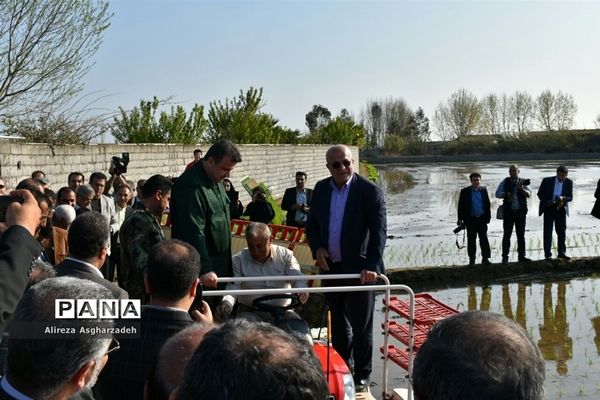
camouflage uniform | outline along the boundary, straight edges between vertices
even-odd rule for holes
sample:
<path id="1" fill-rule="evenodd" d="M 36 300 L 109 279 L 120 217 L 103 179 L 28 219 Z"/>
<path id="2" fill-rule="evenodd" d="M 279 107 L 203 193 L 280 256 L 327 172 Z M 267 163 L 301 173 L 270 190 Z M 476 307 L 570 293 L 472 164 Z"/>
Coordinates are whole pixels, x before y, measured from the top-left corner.
<path id="1" fill-rule="evenodd" d="M 139 208 L 128 218 L 123 223 L 120 230 L 121 256 L 121 262 L 119 272 L 119 285 L 128 291 L 130 298 L 145 299 L 145 295 L 143 275 L 147 263 L 149 252 L 154 245 L 165 240 L 162 230 L 155 216 L 152 214 L 140 203 Z"/>

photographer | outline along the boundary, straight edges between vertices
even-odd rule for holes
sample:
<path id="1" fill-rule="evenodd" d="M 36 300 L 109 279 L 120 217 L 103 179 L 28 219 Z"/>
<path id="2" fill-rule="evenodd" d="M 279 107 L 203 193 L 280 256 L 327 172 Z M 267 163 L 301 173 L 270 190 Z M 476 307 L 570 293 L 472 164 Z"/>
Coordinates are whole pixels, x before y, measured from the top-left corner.
<path id="1" fill-rule="evenodd" d="M 517 238 L 518 260 L 521 262 L 530 262 L 531 260 L 526 257 L 526 246 L 524 236 L 525 232 L 527 208 L 527 200 L 531 195 L 531 191 L 528 186 L 530 183 L 530 179 L 522 179 L 518 176 L 520 171 L 517 165 L 511 165 L 509 168 L 509 177 L 505 178 L 499 185 L 495 193 L 496 198 L 503 199 L 503 229 L 504 231 L 502 243 L 502 264 L 508 264 L 511 236 L 514 225 Z"/>
<path id="2" fill-rule="evenodd" d="M 265 193 L 262 188 L 258 187 L 253 189 L 252 196 L 252 202 L 248 204 L 245 211 L 243 215 L 248 216 L 251 222 L 261 222 L 267 224 L 271 223 L 275 215 L 273 208 L 270 203 L 268 203 Z"/>
<path id="3" fill-rule="evenodd" d="M 559 166 L 556 172 L 556 176 L 547 177 L 543 179 L 537 194 L 539 199 L 539 216 L 544 215 L 544 252 L 546 260 L 552 258 L 552 231 L 554 226 L 557 236 L 558 258 L 566 260 L 571 259 L 566 254 L 566 218 L 568 215 L 568 203 L 573 200 L 573 181 L 567 177 L 568 171 L 567 166 Z"/>
<path id="4" fill-rule="evenodd" d="M 457 225 L 466 227 L 467 233 L 468 243 L 467 247 L 469 259 L 469 266 L 475 265 L 476 251 L 476 242 L 477 236 L 479 236 L 482 258 L 482 264 L 487 265 L 491 264 L 489 260 L 491 253 L 489 242 L 487 236 L 487 226 L 491 218 L 489 197 L 486 188 L 480 186 L 481 176 L 478 172 L 474 172 L 469 175 L 471 186 L 461 189 L 458 206 L 458 218 Z"/>
<path id="5" fill-rule="evenodd" d="M 127 186 L 128 182 L 123 174 L 127 172 L 127 168 L 129 161 L 129 153 L 123 153 L 121 158 L 114 156 L 111 159 L 111 165 L 109 169 L 109 173 L 110 177 L 106 183 L 103 195 L 110 196 L 111 188 L 113 191 L 113 196 L 117 196 L 116 195 L 118 191 L 121 186 Z"/>
<path id="6" fill-rule="evenodd" d="M 305 226 L 312 199 L 312 189 L 305 188 L 307 176 L 305 172 L 299 171 L 295 174 L 296 187 L 286 189 L 281 204 L 281 208 L 287 212 L 286 225 L 301 228 Z"/>

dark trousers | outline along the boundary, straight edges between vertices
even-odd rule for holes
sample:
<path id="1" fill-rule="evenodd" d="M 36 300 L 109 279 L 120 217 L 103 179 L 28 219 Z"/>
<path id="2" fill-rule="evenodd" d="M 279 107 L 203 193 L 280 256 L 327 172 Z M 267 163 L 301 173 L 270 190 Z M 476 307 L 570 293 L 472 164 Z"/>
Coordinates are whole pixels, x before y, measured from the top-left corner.
<path id="1" fill-rule="evenodd" d="M 487 221 L 486 223 L 482 217 L 470 217 L 466 222 L 467 238 L 468 239 L 467 250 L 470 261 L 474 261 L 476 257 L 476 242 L 477 236 L 479 237 L 482 259 L 489 259 L 491 256 L 491 252 L 489 242 L 487 236 Z"/>
<path id="2" fill-rule="evenodd" d="M 332 343 L 334 348 L 346 362 L 349 366 L 354 365 L 354 380 L 368 379 L 372 371 L 374 292 L 348 292 L 346 293 L 325 293 L 325 299 L 331 311 L 331 325 Z M 323 281 L 323 286 L 358 285 L 359 281 Z"/>
<path id="3" fill-rule="evenodd" d="M 526 218 L 526 213 L 521 210 L 512 210 L 505 207 L 504 211 L 503 228 L 504 231 L 502 243 L 502 257 L 507 258 L 509 254 L 513 227 L 514 225 L 517 238 L 518 257 L 520 260 L 525 257 L 526 249 L 524 234 L 525 234 Z"/>
<path id="4" fill-rule="evenodd" d="M 553 225 L 557 235 L 557 239 L 558 255 L 566 255 L 566 211 L 564 206 L 557 210 L 555 206 L 545 207 L 544 214 L 544 249 L 545 257 L 548 258 L 552 256 L 552 231 Z"/>

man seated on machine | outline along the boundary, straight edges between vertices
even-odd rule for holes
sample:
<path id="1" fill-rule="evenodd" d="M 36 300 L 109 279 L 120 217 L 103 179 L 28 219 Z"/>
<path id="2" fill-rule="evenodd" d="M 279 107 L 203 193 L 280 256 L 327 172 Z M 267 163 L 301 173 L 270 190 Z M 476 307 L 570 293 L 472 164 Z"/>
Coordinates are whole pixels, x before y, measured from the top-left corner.
<path id="1" fill-rule="evenodd" d="M 272 244 L 271 231 L 265 223 L 253 222 L 248 225 L 245 232 L 247 248 L 232 256 L 233 277 L 292 276 L 298 276 L 302 275 L 299 264 L 291 250 L 278 245 Z M 279 298 L 261 300 L 262 295 L 225 295 L 216 313 L 230 314 L 235 307 L 235 316 L 251 321 L 262 321 L 271 322 L 284 329 L 290 330 L 310 337 L 310 330 L 308 325 L 292 308 L 306 302 L 308 298 L 308 293 L 302 293 L 297 296 L 280 295 L 274 296 Z M 300 280 L 294 281 L 276 280 L 270 281 L 235 282 L 228 284 L 227 290 L 252 289 L 291 288 L 300 288 L 307 287 L 306 281 Z"/>

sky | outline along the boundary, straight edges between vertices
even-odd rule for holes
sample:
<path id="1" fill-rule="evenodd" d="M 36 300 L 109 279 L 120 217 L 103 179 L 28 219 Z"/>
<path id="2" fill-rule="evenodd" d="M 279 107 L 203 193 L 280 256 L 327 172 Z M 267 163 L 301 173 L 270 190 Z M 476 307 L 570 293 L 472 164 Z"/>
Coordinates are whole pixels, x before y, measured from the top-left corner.
<path id="1" fill-rule="evenodd" d="M 210 102 L 234 97 L 251 86 L 263 88 L 264 110 L 277 118 L 282 126 L 306 131 L 305 115 L 315 103 L 325 105 L 335 116 L 344 107 L 357 117 L 370 99 L 403 98 L 411 108 L 422 107 L 430 119 L 438 104 L 462 87 L 478 96 L 526 91 L 535 97 L 545 89 L 571 94 L 577 104 L 576 128 L 594 128 L 593 120 L 600 112 L 600 1 L 348 1 L 336 0 L 290 1 L 114 0 L 109 3 L 113 16 L 102 45 L 92 60 L 95 64 L 84 79 L 85 93 L 98 99 L 93 106 L 108 112 L 135 107 L 143 99 L 171 97 L 189 111 L 195 103 L 208 106 Z"/>

